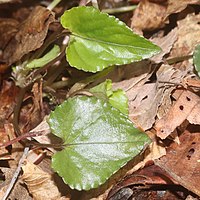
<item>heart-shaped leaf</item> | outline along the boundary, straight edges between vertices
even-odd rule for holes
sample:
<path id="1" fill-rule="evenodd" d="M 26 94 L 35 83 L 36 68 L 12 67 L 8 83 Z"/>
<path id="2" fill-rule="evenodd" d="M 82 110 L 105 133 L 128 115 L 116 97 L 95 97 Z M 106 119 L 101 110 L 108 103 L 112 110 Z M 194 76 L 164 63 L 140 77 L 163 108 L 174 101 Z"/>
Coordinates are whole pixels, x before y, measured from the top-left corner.
<path id="1" fill-rule="evenodd" d="M 61 18 L 61 23 L 63 27 L 71 31 L 70 42 L 68 47 L 66 50 L 67 59 L 71 66 L 81 69 L 85 71 L 94 72 L 100 71 L 109 66 L 113 65 L 117 65 L 126 64 L 148 58 L 154 55 L 160 51 L 160 48 L 144 38 L 140 36 L 133 33 L 131 29 L 127 27 L 124 23 L 120 21 L 113 16 L 109 16 L 109 15 L 105 13 L 101 13 L 99 10 L 92 7 L 86 7 L 76 7 L 69 10 L 65 11 Z"/>
<path id="2" fill-rule="evenodd" d="M 52 167 L 64 180 L 72 188 L 79 190 L 87 190 L 98 187 L 99 185 L 103 183 L 114 173 L 118 170 L 141 151 L 146 143 L 150 141 L 146 134 L 143 133 L 134 127 L 131 121 L 117 109 L 113 108 L 110 104 L 101 99 L 97 99 L 96 97 L 91 97 L 82 96 L 78 97 L 74 97 L 69 99 L 56 108 L 51 114 L 49 120 L 49 124 L 53 133 L 64 140 L 65 147 L 62 151 L 55 153 L 52 159 Z"/>

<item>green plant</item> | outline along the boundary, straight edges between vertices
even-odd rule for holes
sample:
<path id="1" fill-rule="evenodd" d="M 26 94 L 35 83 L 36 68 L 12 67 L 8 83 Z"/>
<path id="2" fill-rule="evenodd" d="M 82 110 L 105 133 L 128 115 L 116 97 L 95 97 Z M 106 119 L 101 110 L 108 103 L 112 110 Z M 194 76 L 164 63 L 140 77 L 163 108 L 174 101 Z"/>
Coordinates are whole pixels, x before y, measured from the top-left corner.
<path id="1" fill-rule="evenodd" d="M 80 190 L 87 190 L 97 187 L 108 179 L 113 174 L 139 153 L 150 140 L 147 135 L 135 127 L 128 118 L 128 101 L 125 94 L 122 90 L 112 91 L 112 81 L 108 80 L 87 91 L 90 96 L 74 96 L 69 98 L 51 112 L 48 122 L 53 134 L 59 137 L 63 140 L 62 150 L 54 154 L 52 161 L 52 167 L 64 180 L 70 187 Z M 144 38 L 133 33 L 125 24 L 114 17 L 100 11 L 92 7 L 76 7 L 66 11 L 62 16 L 61 21 L 62 26 L 70 32 L 70 37 L 68 45 L 66 49 L 66 58 L 71 66 L 84 71 L 95 73 L 101 71 L 110 66 L 126 64 L 148 58 L 159 52 L 160 48 Z M 49 61 L 52 61 L 60 52 L 59 48 L 56 47 L 42 58 L 25 63 L 25 70 L 28 70 L 43 66 Z"/>
<path id="2" fill-rule="evenodd" d="M 128 111 L 127 98 L 122 90 L 112 91 L 111 83 L 109 80 L 89 90 L 94 97 L 78 96 L 69 99 L 59 106 L 51 114 L 49 120 L 49 124 L 53 133 L 64 141 L 64 149 L 53 156 L 52 161 L 52 166 L 70 187 L 80 190 L 86 190 L 97 187 L 104 182 L 114 173 L 142 150 L 145 144 L 149 142 L 149 138 L 135 127 L 133 125 L 128 118 Z M 68 46 L 66 49 L 66 57 L 71 66 L 85 71 L 94 72 L 100 71 L 110 66 L 115 65 L 125 64 L 147 58 L 157 53 L 160 49 L 149 41 L 135 34 L 123 23 L 112 16 L 107 15 L 92 7 L 77 7 L 67 11 L 61 16 L 61 24 L 71 32 Z"/>

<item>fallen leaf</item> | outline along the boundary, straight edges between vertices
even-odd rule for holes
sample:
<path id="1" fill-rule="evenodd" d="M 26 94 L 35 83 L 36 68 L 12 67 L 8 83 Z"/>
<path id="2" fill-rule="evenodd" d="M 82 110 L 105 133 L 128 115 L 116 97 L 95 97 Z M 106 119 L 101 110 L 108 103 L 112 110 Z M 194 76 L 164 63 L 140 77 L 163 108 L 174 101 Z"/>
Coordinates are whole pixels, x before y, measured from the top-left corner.
<path id="1" fill-rule="evenodd" d="M 155 185 L 164 185 L 171 184 L 169 185 L 175 184 L 172 178 L 163 170 L 159 167 L 155 165 L 150 165 L 141 169 L 126 177 L 112 188 L 112 189 L 109 193 L 108 197 L 106 198 L 109 200 L 113 199 L 113 196 L 117 196 L 115 195 L 120 192 L 123 188 L 130 187 L 133 189 L 131 190 L 137 190 L 139 184 L 139 190 L 146 189 L 148 189 Z"/>
<path id="2" fill-rule="evenodd" d="M 10 40 L 16 33 L 18 31 L 18 27 L 19 23 L 17 20 L 10 18 L 0 18 L 0 49 L 4 49 L 7 44 Z"/>
<path id="3" fill-rule="evenodd" d="M 164 26 L 163 19 L 164 21 L 165 13 L 167 8 L 167 4 L 163 4 L 151 2 L 148 0 L 141 0 L 138 6 L 135 10 L 133 16 L 131 20 L 132 21 L 131 26 L 131 28 L 141 30 L 153 30 L 161 27 Z"/>
<path id="4" fill-rule="evenodd" d="M 60 192 L 59 192 L 57 187 L 52 179 L 52 176 L 49 174 L 45 172 L 37 166 L 27 161 L 26 160 L 26 164 L 22 167 L 23 171 L 23 174 L 21 178 L 23 181 L 27 186 L 29 191 L 32 195 L 35 200 L 42 200 L 46 199 L 55 200 L 59 199 L 61 196 Z"/>
<path id="5" fill-rule="evenodd" d="M 192 92 L 187 90 L 183 90 L 181 94 L 177 100 L 166 115 L 162 118 L 156 122 L 155 127 L 157 136 L 161 138 L 162 139 L 164 139 L 169 135 L 179 126 L 187 119 L 192 123 L 199 124 L 200 122 L 199 114 L 200 110 L 199 111 L 200 108 L 198 104 L 200 103 L 200 99 L 197 95 Z"/>
<path id="6" fill-rule="evenodd" d="M 167 23 L 168 23 L 168 18 L 171 14 L 180 12 L 186 8 L 188 4 L 199 4 L 199 0 L 179 0 L 173 1 L 175 0 L 169 0 L 166 2 L 155 1 L 145 0 L 141 0 L 137 8 L 135 10 L 132 19 L 131 27 L 134 29 L 141 30 L 146 30 L 151 31 L 156 29 L 161 28 Z"/>
<path id="7" fill-rule="evenodd" d="M 170 52 L 174 44 L 177 39 L 177 32 L 176 28 L 174 29 L 169 33 L 166 36 L 162 37 L 158 37 L 151 39 L 152 42 L 160 47 L 163 50 L 160 53 L 152 57 L 151 60 L 152 61 L 155 63 L 159 63 L 163 62 L 163 57 Z"/>
<path id="8" fill-rule="evenodd" d="M 162 104 L 163 96 L 168 95 L 171 90 L 176 87 L 176 85 L 172 85 L 169 90 L 166 89 L 165 82 L 170 82 L 172 79 L 178 83 L 180 83 L 180 82 L 183 76 L 184 77 L 186 72 L 183 72 L 168 65 L 162 65 L 158 71 L 157 72 L 157 82 L 155 83 L 149 83 L 144 85 L 140 87 L 133 88 L 127 92 L 127 96 L 129 100 L 129 116 L 132 121 L 138 126 L 142 128 L 144 130 L 150 129 L 152 126 L 154 124 L 158 109 L 158 107 Z"/>
<path id="9" fill-rule="evenodd" d="M 108 78 L 113 80 L 113 88 L 114 90 L 121 89 L 125 91 L 126 92 L 134 87 L 144 85 L 145 81 L 146 83 L 150 77 L 152 73 L 151 67 L 151 63 L 149 61 L 145 60 L 142 61 L 130 64 L 122 68 L 118 68 L 116 73 L 116 70 L 110 73 L 109 77 Z"/>
<path id="10" fill-rule="evenodd" d="M 135 165 L 133 166 L 132 167 L 126 174 L 127 175 L 129 175 L 140 169 L 144 167 L 146 163 L 149 163 L 147 162 L 152 161 L 161 157 L 165 155 L 166 155 L 166 151 L 165 147 L 161 144 L 160 144 L 156 141 L 155 141 L 151 143 L 147 149 L 146 152 L 144 152 L 145 155 L 143 159 Z"/>
<path id="11" fill-rule="evenodd" d="M 177 33 L 176 33 L 178 38 L 173 47 L 170 53 L 170 56 L 168 57 L 177 57 L 191 54 L 194 51 L 196 44 L 200 43 L 200 36 L 199 32 L 200 28 L 199 29 L 200 14 L 195 15 L 194 13 L 192 14 L 188 14 L 184 19 L 177 21 L 178 26 L 177 29 Z"/>
<path id="12" fill-rule="evenodd" d="M 16 96 L 19 90 L 18 89 L 14 84 L 13 82 L 9 81 L 4 81 L 1 87 L 0 96 L 0 127 L 3 128 L 5 123 L 9 118 L 11 114 L 12 114 L 16 99 Z"/>
<path id="13" fill-rule="evenodd" d="M 32 198 L 29 194 L 26 188 L 18 181 L 19 182 L 16 182 L 15 186 L 11 192 L 11 194 L 9 196 L 9 200 L 22 200 L 20 199 L 28 200 L 32 200 Z M 4 195 L 7 190 L 8 186 L 9 185 L 14 173 L 15 169 L 5 168 L 1 167 L 1 169 L 3 172 L 5 176 L 5 180 L 0 186 L 0 199 L 4 199 Z"/>
<path id="14" fill-rule="evenodd" d="M 179 145 L 175 143 L 172 143 L 168 149 L 167 152 L 166 156 L 163 157 L 155 161 L 156 166 L 157 165 L 163 169 L 177 182 L 181 185 L 194 193 L 199 196 L 200 196 L 200 186 L 199 182 L 200 176 L 199 172 L 200 170 L 200 162 L 199 158 L 200 152 L 200 134 L 199 132 L 195 133 L 189 133 L 187 130 L 185 133 L 180 136 L 180 140 L 181 144 Z"/>
<path id="15" fill-rule="evenodd" d="M 17 61 L 23 57 L 24 55 L 41 47 L 46 36 L 49 26 L 50 22 L 51 23 L 55 20 L 54 17 L 53 13 L 44 7 L 38 6 L 32 10 L 32 11 L 27 19 L 19 26 L 19 30 L 10 41 L 3 52 L 3 60 L 9 65 Z"/>
<path id="16" fill-rule="evenodd" d="M 172 14 L 172 13 L 176 13 L 180 12 L 185 9 L 188 5 L 193 4 L 198 4 L 200 3 L 199 0 L 175 0 L 177 1 L 172 0 L 168 0 L 168 5 L 165 18 Z"/>

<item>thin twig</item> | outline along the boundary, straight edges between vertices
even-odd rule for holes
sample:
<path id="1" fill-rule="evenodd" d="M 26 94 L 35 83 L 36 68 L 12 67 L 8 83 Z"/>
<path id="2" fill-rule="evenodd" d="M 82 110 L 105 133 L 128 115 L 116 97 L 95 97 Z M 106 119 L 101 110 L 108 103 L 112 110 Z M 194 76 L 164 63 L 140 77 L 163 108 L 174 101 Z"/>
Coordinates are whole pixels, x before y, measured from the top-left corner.
<path id="1" fill-rule="evenodd" d="M 14 114 L 13 121 L 13 125 L 16 135 L 19 136 L 21 135 L 21 132 L 19 126 L 19 122 L 18 124 L 19 120 L 19 115 L 21 107 L 25 93 L 27 88 L 20 88 L 20 91 L 18 97 L 17 102 L 14 108 Z"/>
<path id="2" fill-rule="evenodd" d="M 21 168 L 23 163 L 27 156 L 29 151 L 29 147 L 25 147 L 23 154 L 20 160 L 17 168 L 8 187 L 2 199 L 2 200 L 6 200 L 9 196 L 16 182 L 21 171 Z"/>
<path id="3" fill-rule="evenodd" d="M 104 9 L 101 11 L 109 14 L 121 13 L 133 11 L 137 6 L 133 5 L 134 6 L 128 6 L 116 8 L 106 9 Z"/>
<path id="4" fill-rule="evenodd" d="M 15 138 L 5 143 L 1 144 L 0 143 L 0 148 L 4 147 L 4 148 L 15 143 L 28 138 L 29 137 L 35 137 L 39 136 L 44 135 L 45 131 L 43 130 L 44 131 L 30 132 L 26 133 Z"/>

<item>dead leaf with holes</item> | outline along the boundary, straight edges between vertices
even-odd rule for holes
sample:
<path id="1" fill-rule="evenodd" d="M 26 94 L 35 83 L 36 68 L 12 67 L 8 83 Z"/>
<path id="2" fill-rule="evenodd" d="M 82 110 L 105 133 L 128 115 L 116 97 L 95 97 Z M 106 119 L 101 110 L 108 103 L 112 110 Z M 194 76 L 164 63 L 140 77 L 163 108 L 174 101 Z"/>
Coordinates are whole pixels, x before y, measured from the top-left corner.
<path id="1" fill-rule="evenodd" d="M 170 82 L 172 79 L 178 83 L 180 83 L 181 79 L 184 77 L 187 72 L 183 72 L 168 65 L 162 65 L 158 71 L 157 72 L 157 82 L 155 83 L 150 83 L 143 85 L 139 87 L 135 87 L 126 92 L 129 102 L 129 116 L 132 122 L 143 129 L 143 130 L 147 130 L 151 128 L 155 122 L 156 114 L 157 116 L 158 107 L 162 104 L 163 98 L 164 96 L 168 96 L 171 91 L 177 86 L 175 85 L 169 87 L 165 86 L 165 82 Z"/>
<path id="2" fill-rule="evenodd" d="M 27 19 L 19 26 L 19 30 L 11 39 L 6 47 L 3 52 L 3 61 L 7 63 L 9 65 L 17 61 L 23 57 L 26 54 L 37 49 L 42 46 L 43 42 L 46 37 L 48 30 L 49 26 L 55 19 L 53 13 L 44 7 L 38 6 L 32 10 L 32 11 Z"/>
<path id="3" fill-rule="evenodd" d="M 200 134 L 199 132 L 191 133 L 186 130 L 180 137 L 180 140 L 181 144 L 179 145 L 175 143 L 172 143 L 168 149 L 167 152 L 166 156 L 163 157 L 155 161 L 155 164 L 162 168 L 163 169 L 177 182 L 181 185 L 194 193 L 199 196 L 200 196 L 200 183 L 199 185 L 200 176 Z"/>
<path id="4" fill-rule="evenodd" d="M 45 199 L 56 200 L 62 197 L 56 185 L 52 179 L 52 176 L 46 172 L 45 172 L 37 166 L 27 161 L 26 161 L 25 165 L 22 167 L 23 171 L 23 174 L 21 178 L 23 182 L 27 185 L 29 191 L 35 200 L 43 200 Z"/>
<path id="5" fill-rule="evenodd" d="M 161 139 L 165 139 L 168 136 L 179 126 L 187 119 L 191 124 L 200 124 L 200 114 L 199 116 L 200 111 L 200 107 L 199 105 L 200 101 L 200 97 L 193 93 L 193 92 L 186 90 L 182 90 L 181 94 L 180 95 L 174 104 L 170 109 L 165 116 L 156 122 L 155 127 L 157 136 L 161 138 Z"/>

